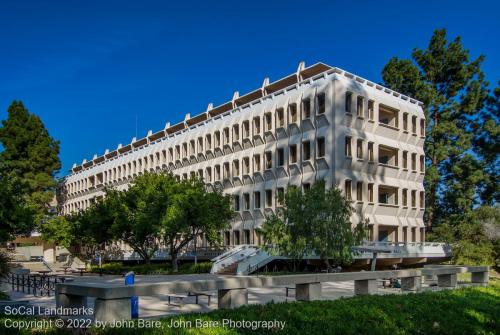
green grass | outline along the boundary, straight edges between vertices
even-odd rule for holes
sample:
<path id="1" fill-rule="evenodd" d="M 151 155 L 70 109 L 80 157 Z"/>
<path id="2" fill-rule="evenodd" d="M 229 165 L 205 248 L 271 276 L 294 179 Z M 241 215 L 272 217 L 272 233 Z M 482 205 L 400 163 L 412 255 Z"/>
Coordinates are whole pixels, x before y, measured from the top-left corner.
<path id="1" fill-rule="evenodd" d="M 500 314 L 500 281 L 494 279 L 488 287 L 473 287 L 435 292 L 401 295 L 367 296 L 341 299 L 334 301 L 326 301 L 287 303 L 247 306 L 234 310 L 220 310 L 205 314 L 191 314 L 162 319 L 163 328 L 150 330 L 130 329 L 90 330 L 92 334 L 227 334 L 246 334 L 250 333 L 267 334 L 375 334 L 500 334 L 500 327 L 498 321 Z M 190 321 L 194 324 L 196 319 L 208 321 L 220 321 L 224 319 L 241 320 L 272 320 L 287 321 L 284 331 L 274 329 L 259 329 L 253 332 L 248 329 L 210 328 L 189 328 L 171 329 L 166 326 L 172 319 Z M 51 331 L 46 334 L 56 334 L 58 331 Z"/>

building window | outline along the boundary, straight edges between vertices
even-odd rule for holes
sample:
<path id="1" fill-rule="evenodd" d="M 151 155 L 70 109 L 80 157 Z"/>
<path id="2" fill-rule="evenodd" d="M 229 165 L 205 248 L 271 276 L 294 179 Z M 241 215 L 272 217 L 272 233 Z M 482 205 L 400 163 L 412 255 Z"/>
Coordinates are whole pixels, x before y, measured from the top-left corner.
<path id="1" fill-rule="evenodd" d="M 217 148 L 221 146 L 221 140 L 220 133 L 221 132 L 217 131 L 214 133 L 215 137 L 215 147 Z"/>
<path id="2" fill-rule="evenodd" d="M 384 204 L 393 205 L 397 205 L 398 203 L 398 189 L 397 187 L 385 186 L 379 186 L 378 190 L 379 198 L 379 203 Z"/>
<path id="3" fill-rule="evenodd" d="M 253 120 L 254 131 L 254 135 L 259 135 L 260 133 L 260 119 L 259 117 L 255 117 Z"/>
<path id="4" fill-rule="evenodd" d="M 380 104 L 379 107 L 379 123 L 385 125 L 395 128 L 398 128 L 398 115 L 399 111 L 398 110 L 382 104 Z"/>
<path id="5" fill-rule="evenodd" d="M 269 152 L 265 152 L 265 159 L 266 169 L 272 169 L 272 152 L 268 151 Z"/>
<path id="6" fill-rule="evenodd" d="M 305 192 L 309 191 L 311 186 L 310 183 L 304 183 L 303 186 L 303 191 Z"/>
<path id="7" fill-rule="evenodd" d="M 289 149 L 290 151 L 289 155 L 290 157 L 290 164 L 293 164 L 297 162 L 297 146 L 295 145 L 291 145 Z"/>
<path id="8" fill-rule="evenodd" d="M 283 108 L 278 108 L 276 112 L 276 120 L 277 128 L 282 127 L 286 126 L 285 125 L 284 111 Z"/>
<path id="9" fill-rule="evenodd" d="M 261 207 L 261 198 L 260 193 L 261 192 L 257 191 L 255 192 L 254 193 L 254 208 L 256 209 L 260 209 Z"/>
<path id="10" fill-rule="evenodd" d="M 223 144 L 225 145 L 229 145 L 230 143 L 230 133 L 229 128 L 224 128 L 223 131 L 223 140 L 224 140 Z"/>
<path id="11" fill-rule="evenodd" d="M 285 164 L 284 157 L 284 149 L 282 148 L 278 148 L 280 149 L 277 149 L 278 160 L 277 165 L 279 167 L 284 165 Z"/>
<path id="12" fill-rule="evenodd" d="M 374 200 L 373 188 L 374 184 L 373 183 L 369 183 L 368 186 L 368 202 L 372 203 L 374 202 L 373 198 Z"/>
<path id="13" fill-rule="evenodd" d="M 243 133 L 243 138 L 249 138 L 250 136 L 250 127 L 248 119 L 247 121 L 244 121 L 242 125 Z"/>
<path id="14" fill-rule="evenodd" d="M 357 201 L 363 201 L 362 195 L 363 183 L 361 182 L 357 182 L 356 187 L 356 193 Z"/>
<path id="15" fill-rule="evenodd" d="M 266 113 L 265 116 L 266 129 L 267 131 L 271 131 L 272 129 L 272 117 L 271 113 Z"/>
<path id="16" fill-rule="evenodd" d="M 369 120 L 374 120 L 374 102 L 373 100 L 369 100 L 368 103 L 368 116 Z"/>
<path id="17" fill-rule="evenodd" d="M 403 206 L 406 207 L 408 206 L 408 198 L 407 200 L 408 195 L 408 191 L 407 189 L 403 189 L 402 192 L 402 198 Z"/>
<path id="18" fill-rule="evenodd" d="M 321 93 L 317 96 L 318 108 L 318 114 L 324 114 L 326 109 L 325 97 L 325 93 Z"/>
<path id="19" fill-rule="evenodd" d="M 249 209 L 250 211 L 250 195 L 247 193 L 245 193 L 244 196 L 244 209 L 248 211 Z"/>
<path id="20" fill-rule="evenodd" d="M 260 172 L 261 170 L 261 168 L 260 155 L 254 155 L 254 168 L 255 172 Z"/>
<path id="21" fill-rule="evenodd" d="M 240 174 L 239 166 L 239 162 L 238 160 L 234 160 L 233 163 L 233 177 L 238 177 Z"/>
<path id="22" fill-rule="evenodd" d="M 302 143 L 303 151 L 303 160 L 305 161 L 310 160 L 310 142 L 308 141 L 306 141 Z"/>
<path id="23" fill-rule="evenodd" d="M 233 142 L 239 141 L 239 125 L 234 125 L 233 128 Z"/>
<path id="24" fill-rule="evenodd" d="M 374 144 L 373 142 L 369 142 L 368 145 L 368 158 L 369 162 L 373 162 L 374 160 Z"/>
<path id="25" fill-rule="evenodd" d="M 352 157 L 351 142 L 351 137 L 345 137 L 345 156 L 348 157 Z"/>
<path id="26" fill-rule="evenodd" d="M 363 159 L 363 140 L 359 139 L 357 141 L 356 154 L 357 159 Z"/>
<path id="27" fill-rule="evenodd" d="M 210 167 L 207 167 L 206 170 L 206 178 L 207 182 L 211 183 L 212 181 L 212 171 Z"/>
<path id="28" fill-rule="evenodd" d="M 407 151 L 403 151 L 403 169 L 405 169 L 405 171 L 408 167 L 408 153 Z"/>
<path id="29" fill-rule="evenodd" d="M 345 99 L 345 112 L 349 114 L 351 114 L 352 98 L 352 92 L 346 92 Z"/>
<path id="30" fill-rule="evenodd" d="M 425 172 L 425 157 L 424 155 L 420 155 L 420 172 L 423 173 Z"/>
<path id="31" fill-rule="evenodd" d="M 424 191 L 420 191 L 420 197 L 419 201 L 420 207 L 421 209 L 425 208 L 425 195 Z"/>
<path id="32" fill-rule="evenodd" d="M 385 165 L 387 165 L 393 167 L 398 167 L 398 149 L 390 147 L 379 145 L 379 163 Z"/>
<path id="33" fill-rule="evenodd" d="M 207 151 L 211 150 L 212 149 L 211 144 L 211 135 L 209 134 L 207 134 L 205 140 L 205 146 Z"/>
<path id="34" fill-rule="evenodd" d="M 248 157 L 244 157 L 243 160 L 243 164 L 244 174 L 249 175 L 250 173 L 250 162 Z"/>
<path id="35" fill-rule="evenodd" d="M 224 167 L 223 172 L 223 178 L 226 179 L 230 178 L 230 169 L 229 162 L 226 162 L 225 164 L 224 162 L 223 169 Z"/>
<path id="36" fill-rule="evenodd" d="M 311 112 L 310 114 L 311 107 L 310 100 L 309 98 L 302 100 L 302 119 L 309 119 Z"/>
<path id="37" fill-rule="evenodd" d="M 317 158 L 320 158 L 325 156 L 325 138 L 322 137 L 317 139 Z"/>
<path id="38" fill-rule="evenodd" d="M 284 199 L 284 188 L 280 187 L 281 188 L 277 188 L 277 203 L 278 205 L 282 205 L 282 199 Z"/>
<path id="39" fill-rule="evenodd" d="M 266 207 L 272 207 L 273 198 L 273 191 L 270 189 L 265 191 L 266 203 Z"/>
<path id="40" fill-rule="evenodd" d="M 217 181 L 221 179 L 220 165 L 215 165 L 215 180 Z"/>
<path id="41" fill-rule="evenodd" d="M 408 130 L 408 113 L 403 113 L 403 130 L 406 131 Z"/>
<path id="42" fill-rule="evenodd" d="M 183 158 L 186 158 L 188 155 L 187 143 L 183 143 L 182 148 L 183 150 L 182 155 L 183 153 Z M 147 158 L 145 158 L 145 163 L 144 165 L 146 168 L 147 164 Z"/>
<path id="43" fill-rule="evenodd" d="M 364 115 L 364 98 L 362 96 L 358 96 L 357 99 L 357 107 L 356 112 L 357 110 L 357 116 L 359 117 L 363 117 Z"/>
<path id="44" fill-rule="evenodd" d="M 415 136 L 417 133 L 417 116 L 412 116 L 412 132 Z"/>
<path id="45" fill-rule="evenodd" d="M 190 155 L 195 155 L 196 153 L 195 141 L 193 140 L 191 140 L 190 143 Z"/>
<path id="46" fill-rule="evenodd" d="M 411 158 L 412 171 L 416 171 L 417 170 L 416 163 L 416 159 L 417 161 L 416 157 L 417 155 L 416 153 L 412 153 Z"/>
<path id="47" fill-rule="evenodd" d="M 416 208 L 416 190 L 412 190 L 411 193 L 411 204 L 412 208 Z"/>
<path id="48" fill-rule="evenodd" d="M 292 123 L 296 123 L 297 121 L 297 105 L 295 104 L 290 104 L 289 107 L 289 112 L 290 116 L 289 116 Z"/>
<path id="49" fill-rule="evenodd" d="M 352 200 L 352 194 L 351 196 L 352 188 L 351 180 L 346 180 L 345 183 L 345 197 L 348 201 Z"/>
<path id="50" fill-rule="evenodd" d="M 420 134 L 423 138 L 425 135 L 425 119 L 421 119 L 420 122 Z"/>

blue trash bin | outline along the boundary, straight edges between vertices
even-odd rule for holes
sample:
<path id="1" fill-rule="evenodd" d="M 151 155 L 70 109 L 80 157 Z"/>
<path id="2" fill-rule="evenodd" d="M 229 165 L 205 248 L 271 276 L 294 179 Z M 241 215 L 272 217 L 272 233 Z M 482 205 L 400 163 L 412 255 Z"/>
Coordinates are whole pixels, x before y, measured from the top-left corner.
<path id="1" fill-rule="evenodd" d="M 131 318 L 133 319 L 137 319 L 139 314 L 139 304 L 138 297 L 136 296 L 132 296 L 131 299 Z M 132 271 L 125 274 L 125 285 L 134 285 L 135 278 L 135 274 Z"/>

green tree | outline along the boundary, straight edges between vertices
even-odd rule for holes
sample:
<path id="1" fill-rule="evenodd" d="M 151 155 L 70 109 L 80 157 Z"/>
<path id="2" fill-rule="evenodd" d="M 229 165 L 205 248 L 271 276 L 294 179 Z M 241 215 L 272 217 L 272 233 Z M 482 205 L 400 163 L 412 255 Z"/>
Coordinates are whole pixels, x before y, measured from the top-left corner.
<path id="1" fill-rule="evenodd" d="M 448 243 L 452 245 L 452 262 L 456 264 L 477 265 L 492 265 L 499 266 L 500 264 L 498 247 L 500 243 L 500 208 L 489 206 L 481 206 L 462 216 L 456 215 L 451 215 L 448 217 L 428 235 L 428 240 L 434 240 Z"/>
<path id="2" fill-rule="evenodd" d="M 420 100 L 424 103 L 427 125 L 425 145 L 427 166 L 425 179 L 426 193 L 426 220 L 429 226 L 440 221 L 442 217 L 448 215 L 450 210 L 463 212 L 471 211 L 478 202 L 477 193 L 487 180 L 483 173 L 481 164 L 476 157 L 470 154 L 475 132 L 475 124 L 488 99 L 488 90 L 481 67 L 484 56 L 471 60 L 468 50 L 463 48 L 460 37 L 448 42 L 445 29 L 435 31 L 426 49 L 413 49 L 412 60 L 392 58 L 383 69 L 382 76 L 385 85 L 395 90 Z M 472 178 L 463 179 L 464 175 L 472 175 Z"/>
<path id="3" fill-rule="evenodd" d="M 78 236 L 75 236 L 76 233 L 75 224 L 74 225 L 75 220 L 69 219 L 65 216 L 54 216 L 47 220 L 42 226 L 41 233 L 41 237 L 43 240 L 52 244 L 67 247 L 69 247 L 79 242 Z"/>
<path id="4" fill-rule="evenodd" d="M 14 101 L 8 109 L 8 118 L 2 121 L 0 129 L 0 140 L 3 150 L 0 154 L 0 167 L 5 175 L 15 175 L 19 177 L 22 187 L 30 206 L 36 209 L 36 221 L 40 222 L 48 213 L 50 203 L 53 199 L 56 184 L 54 176 L 61 166 L 59 158 L 59 143 L 50 136 L 47 130 L 39 117 L 29 112 L 20 101 Z"/>
<path id="5" fill-rule="evenodd" d="M 500 88 L 496 87 L 488 99 L 487 108 L 483 109 L 480 115 L 473 123 L 475 134 L 473 141 L 474 145 L 474 152 L 481 158 L 485 173 L 485 179 L 481 186 L 480 195 L 484 205 L 494 205 L 500 201 L 500 184 L 498 181 L 498 173 L 500 146 L 500 128 L 499 124 L 500 114 Z M 497 83 L 500 87 L 500 81 Z"/>
<path id="6" fill-rule="evenodd" d="M 208 191 L 202 181 L 198 179 L 185 180 L 180 182 L 175 193 L 171 196 L 171 203 L 162 221 L 162 231 L 163 241 L 169 250 L 172 263 L 172 268 L 174 272 L 178 272 L 178 253 L 191 242 L 199 237 L 204 236 L 208 243 L 220 243 L 220 231 L 228 228 L 229 224 L 229 220 L 233 217 L 234 213 L 231 209 L 231 199 L 229 195 L 224 195 L 220 190 Z"/>
<path id="7" fill-rule="evenodd" d="M 289 187 L 284 195 L 279 200 L 283 205 L 282 211 L 277 215 L 272 215 L 267 218 L 260 232 L 266 242 L 270 244 L 268 248 L 271 252 L 275 248 L 281 254 L 297 259 L 314 254 L 319 256 L 325 263 L 327 267 L 331 267 L 330 260 L 336 265 L 352 263 L 352 247 L 360 243 L 364 236 L 364 222 L 360 222 L 353 230 L 350 218 L 353 210 L 349 201 L 344 198 L 337 186 L 326 190 L 324 181 L 317 181 L 306 193 L 295 187 Z"/>
<path id="8" fill-rule="evenodd" d="M 124 241 L 148 264 L 155 253 L 159 250 L 161 243 L 161 236 L 162 225 L 168 209 L 171 203 L 171 198 L 179 189 L 178 184 L 174 177 L 170 174 L 162 174 L 146 173 L 143 175 L 136 177 L 128 190 L 120 192 L 112 190 L 107 192 L 106 199 L 113 212 L 112 234 L 115 239 Z"/>
<path id="9" fill-rule="evenodd" d="M 33 222 L 34 210 L 26 200 L 21 182 L 14 174 L 6 175 L 0 168 L 0 243 L 12 240 L 17 235 L 28 235 L 34 228 Z"/>

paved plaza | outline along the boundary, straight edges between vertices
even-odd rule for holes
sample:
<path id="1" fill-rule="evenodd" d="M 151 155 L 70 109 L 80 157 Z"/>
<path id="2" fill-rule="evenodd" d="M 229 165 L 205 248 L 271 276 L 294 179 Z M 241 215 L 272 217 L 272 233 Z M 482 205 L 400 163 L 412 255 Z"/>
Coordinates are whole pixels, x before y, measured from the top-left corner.
<path id="1" fill-rule="evenodd" d="M 141 318 L 156 318 L 169 315 L 174 315 L 191 312 L 206 312 L 217 309 L 217 291 L 208 291 L 203 293 L 211 294 L 211 303 L 209 307 L 206 296 L 199 296 L 199 304 L 195 304 L 195 296 L 186 297 L 181 300 L 172 297 L 170 306 L 167 295 L 155 296 L 143 296 L 139 297 L 139 303 L 140 309 L 139 314 Z M 249 304 L 263 304 L 273 302 L 279 303 L 295 301 L 295 290 L 289 290 L 289 297 L 286 296 L 286 287 L 274 287 L 270 288 L 248 288 L 248 298 Z M 222 276 L 206 274 L 199 274 L 197 275 L 160 275 L 136 276 L 136 283 L 158 283 L 170 281 L 191 281 L 208 279 L 227 278 L 231 276 Z M 345 282 L 332 282 L 322 283 L 322 300 L 333 300 L 343 297 L 349 297 L 354 295 L 354 281 L 347 281 Z M 34 305 L 44 307 L 55 307 L 55 299 L 53 295 L 49 297 L 43 297 L 11 291 L 10 293 L 12 300 L 27 300 Z M 101 276 L 86 275 L 82 277 L 78 276 L 66 276 L 71 279 L 76 283 L 80 282 L 91 283 L 104 283 L 121 285 L 125 282 L 123 276 Z M 397 288 L 384 288 L 381 281 L 379 284 L 378 294 L 401 294 L 401 290 Z M 424 284 L 421 290 L 438 290 L 438 287 L 431 287 Z M 89 307 L 93 306 L 94 298 L 89 298 Z"/>

